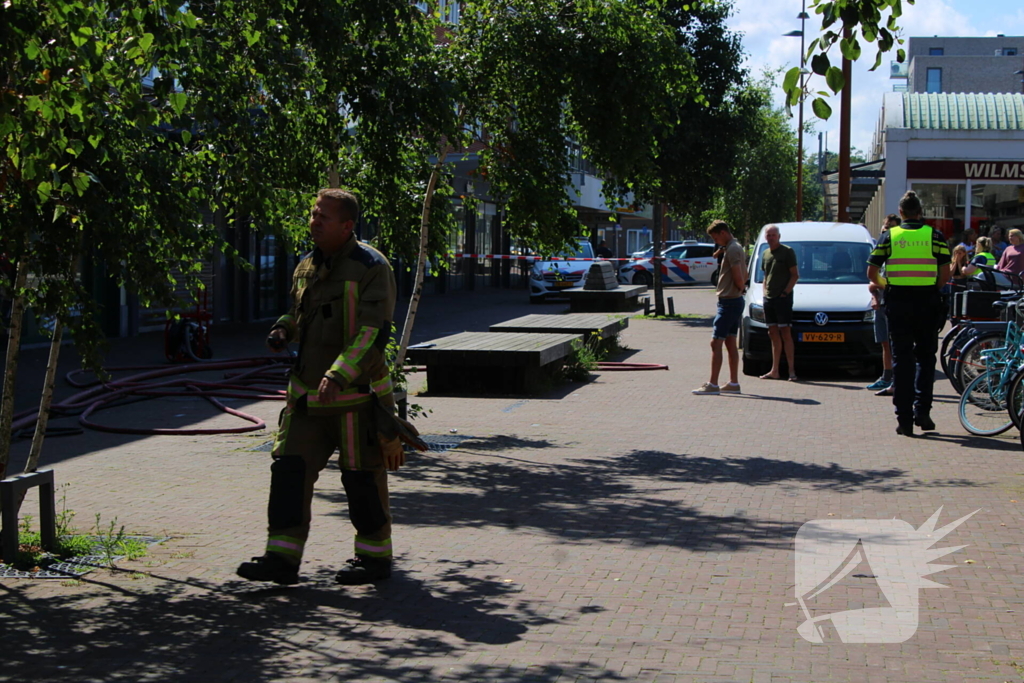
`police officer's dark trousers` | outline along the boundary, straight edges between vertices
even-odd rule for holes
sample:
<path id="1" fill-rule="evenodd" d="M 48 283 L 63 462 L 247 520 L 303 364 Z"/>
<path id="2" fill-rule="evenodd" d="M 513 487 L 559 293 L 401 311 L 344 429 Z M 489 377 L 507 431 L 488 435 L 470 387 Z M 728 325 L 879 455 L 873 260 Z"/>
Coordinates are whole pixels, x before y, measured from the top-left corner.
<path id="1" fill-rule="evenodd" d="M 934 286 L 890 288 L 886 295 L 886 313 L 888 320 L 890 340 L 893 356 L 893 402 L 897 419 L 906 422 L 912 421 L 916 414 L 926 414 L 931 410 L 932 404 L 939 328 L 944 315 L 940 293 Z"/>

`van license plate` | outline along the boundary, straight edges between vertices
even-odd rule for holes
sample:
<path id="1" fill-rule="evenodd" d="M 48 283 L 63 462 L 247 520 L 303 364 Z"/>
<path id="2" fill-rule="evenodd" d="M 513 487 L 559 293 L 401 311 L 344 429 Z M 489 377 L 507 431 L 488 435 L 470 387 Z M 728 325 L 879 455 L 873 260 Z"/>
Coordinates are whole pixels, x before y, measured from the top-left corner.
<path id="1" fill-rule="evenodd" d="M 845 333 L 841 332 L 805 332 L 799 334 L 799 341 L 806 342 L 837 342 L 841 343 L 845 341 Z"/>

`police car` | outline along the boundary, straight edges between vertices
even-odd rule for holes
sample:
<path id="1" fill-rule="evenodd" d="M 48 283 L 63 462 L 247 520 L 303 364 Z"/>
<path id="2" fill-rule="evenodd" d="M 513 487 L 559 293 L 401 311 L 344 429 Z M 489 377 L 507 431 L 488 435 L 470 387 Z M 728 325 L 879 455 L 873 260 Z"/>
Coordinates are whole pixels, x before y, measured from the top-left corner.
<path id="1" fill-rule="evenodd" d="M 691 240 L 669 248 L 662 254 L 661 275 L 663 284 L 679 284 L 712 283 L 717 281 L 718 264 L 713 255 L 716 248 L 714 244 L 699 243 Z M 619 282 L 623 284 L 641 284 L 652 288 L 654 266 L 651 258 L 632 262 L 620 267 L 618 275 Z"/>
<path id="2" fill-rule="evenodd" d="M 595 257 L 592 244 L 584 238 L 577 238 L 575 251 L 563 253 L 554 258 L 533 260 L 530 271 L 530 303 L 540 303 L 549 297 L 565 296 L 566 290 L 582 288 L 586 274 Z M 570 258 L 582 260 L 564 260 Z"/>

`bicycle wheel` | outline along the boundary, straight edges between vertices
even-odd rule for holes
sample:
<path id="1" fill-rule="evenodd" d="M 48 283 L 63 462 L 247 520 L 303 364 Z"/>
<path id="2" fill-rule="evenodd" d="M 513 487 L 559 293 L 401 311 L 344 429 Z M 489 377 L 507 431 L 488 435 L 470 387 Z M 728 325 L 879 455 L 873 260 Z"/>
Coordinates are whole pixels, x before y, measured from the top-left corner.
<path id="1" fill-rule="evenodd" d="M 968 432 L 980 436 L 994 436 L 1007 431 L 1013 424 L 1006 410 L 1006 386 L 1001 383 L 1001 373 L 997 371 L 989 371 L 975 377 L 965 388 L 961 396 L 959 408 L 959 418 L 962 425 Z"/>
<path id="2" fill-rule="evenodd" d="M 944 337 L 941 359 L 943 371 L 955 392 L 959 395 L 962 391 L 963 387 L 959 382 L 957 371 L 957 363 L 964 348 L 981 333 L 973 325 L 964 324 L 956 336 L 947 342 Z"/>
<path id="3" fill-rule="evenodd" d="M 949 355 L 954 344 L 958 337 L 965 331 L 966 327 L 965 323 L 958 323 L 947 332 L 943 337 L 940 349 L 940 354 L 939 358 L 941 367 L 944 374 L 949 377 L 950 373 L 949 360 Z"/>
<path id="4" fill-rule="evenodd" d="M 1005 332 L 989 332 L 977 336 L 965 345 L 957 358 L 953 373 L 959 386 L 955 388 L 962 393 L 965 387 L 969 385 L 973 379 L 991 368 L 982 357 L 983 352 L 991 354 L 995 350 L 1005 347 Z"/>
<path id="5" fill-rule="evenodd" d="M 1009 383 L 1007 392 L 1008 400 L 1007 411 L 1015 427 L 1019 430 L 1024 419 L 1024 385 L 1024 367 L 1020 367 L 1013 375 Z"/>

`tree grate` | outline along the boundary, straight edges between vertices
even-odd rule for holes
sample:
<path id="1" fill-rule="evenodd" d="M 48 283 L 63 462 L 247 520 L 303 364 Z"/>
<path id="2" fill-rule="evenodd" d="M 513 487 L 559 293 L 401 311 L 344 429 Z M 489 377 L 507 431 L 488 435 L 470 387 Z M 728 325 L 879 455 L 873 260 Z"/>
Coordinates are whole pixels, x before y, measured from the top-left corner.
<path id="1" fill-rule="evenodd" d="M 476 438 L 471 436 L 450 434 L 445 434 L 441 435 L 421 435 L 420 438 L 427 444 L 429 452 L 434 452 L 443 453 L 455 449 L 464 441 Z M 407 446 L 406 451 L 412 451 L 415 450 Z"/>
<path id="2" fill-rule="evenodd" d="M 37 571 L 22 570 L 0 562 L 0 579 L 16 578 L 21 579 L 65 579 L 78 577 L 97 569 L 108 568 L 108 557 L 104 554 L 95 554 L 76 556 L 62 560 L 48 554 L 44 558 L 51 558 L 56 561 Z M 125 535 L 123 540 L 131 540 L 150 546 L 166 541 L 169 537 L 131 536 Z M 113 561 L 124 559 L 125 555 L 112 555 Z M 93 551 L 99 550 L 100 544 L 97 538 Z"/>

